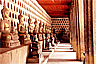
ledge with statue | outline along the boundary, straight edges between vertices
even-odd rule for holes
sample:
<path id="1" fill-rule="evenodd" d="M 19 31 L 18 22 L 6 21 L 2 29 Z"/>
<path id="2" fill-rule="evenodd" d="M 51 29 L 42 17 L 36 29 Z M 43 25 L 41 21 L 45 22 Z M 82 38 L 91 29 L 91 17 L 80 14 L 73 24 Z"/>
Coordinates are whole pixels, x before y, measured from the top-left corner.
<path id="1" fill-rule="evenodd" d="M 27 56 L 28 58 L 29 50 L 29 45 L 31 45 L 31 43 L 27 44 L 22 44 L 19 46 L 8 48 L 0 48 L 0 58 L 3 58 L 1 59 L 0 60 L 0 64 L 12 64 L 16 63 L 21 64 L 25 64 L 26 62 Z M 23 62 L 22 63 L 22 61 L 23 61 Z"/>
<path id="2" fill-rule="evenodd" d="M 1 30 L 0 28 L 1 34 L 1 47 L 13 47 L 21 45 L 20 44 L 19 39 L 18 41 L 19 38 L 17 29 L 15 25 L 14 26 L 15 22 L 13 25 L 13 21 L 9 21 L 12 19 L 9 17 L 9 11 L 6 7 L 6 5 L 5 0 L 4 1 L 4 5 L 2 10 L 1 11 L 3 19 L 2 20 L 0 26 L 1 24 Z"/>
<path id="3" fill-rule="evenodd" d="M 36 18 L 34 23 L 35 25 L 33 32 L 32 41 L 32 46 L 30 46 L 30 51 L 29 56 L 27 62 L 28 63 L 40 63 L 44 60 L 44 56 L 42 54 L 42 42 L 43 44 L 42 35 L 42 30 L 40 25 L 42 24 L 40 23 Z"/>

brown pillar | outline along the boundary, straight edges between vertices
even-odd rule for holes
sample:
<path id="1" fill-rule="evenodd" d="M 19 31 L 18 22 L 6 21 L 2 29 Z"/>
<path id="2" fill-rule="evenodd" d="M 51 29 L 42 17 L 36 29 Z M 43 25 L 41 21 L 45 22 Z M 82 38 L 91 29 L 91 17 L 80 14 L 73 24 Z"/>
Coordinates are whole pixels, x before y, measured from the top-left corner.
<path id="1" fill-rule="evenodd" d="M 88 64 L 90 62 L 88 60 L 89 56 L 88 58 L 89 54 L 89 52 L 88 54 L 89 50 L 88 47 L 89 49 L 88 45 L 89 47 L 88 42 L 88 26 L 87 21 L 88 23 L 87 15 L 88 11 L 87 13 L 87 5 L 88 5 L 86 0 L 84 0 L 84 28 L 85 26 L 84 31 L 84 36 L 85 48 L 85 64 Z"/>
<path id="2" fill-rule="evenodd" d="M 77 48 L 76 47 L 76 21 L 75 10 L 75 6 L 73 1 L 71 5 L 72 6 L 70 14 L 70 34 L 71 32 L 70 36 L 71 34 L 71 40 L 70 38 L 71 42 L 70 40 L 72 47 L 73 45 L 73 49 L 75 52 Z"/>
<path id="3" fill-rule="evenodd" d="M 89 64 L 93 64 L 93 58 L 92 60 L 93 54 L 93 39 L 92 41 L 93 37 L 93 27 L 92 14 L 92 6 L 91 8 L 92 4 L 92 0 L 88 0 L 88 25 L 89 37 Z"/>
<path id="4" fill-rule="evenodd" d="M 85 0 L 84 2 L 85 6 L 84 4 L 85 17 L 85 22 L 84 20 L 85 24 L 85 64 L 94 64 L 93 55 L 93 38 L 94 34 L 93 29 L 94 31 L 93 26 L 94 25 L 93 22 L 94 22 L 92 18 L 93 18 L 92 15 L 92 4 L 93 0 Z"/>

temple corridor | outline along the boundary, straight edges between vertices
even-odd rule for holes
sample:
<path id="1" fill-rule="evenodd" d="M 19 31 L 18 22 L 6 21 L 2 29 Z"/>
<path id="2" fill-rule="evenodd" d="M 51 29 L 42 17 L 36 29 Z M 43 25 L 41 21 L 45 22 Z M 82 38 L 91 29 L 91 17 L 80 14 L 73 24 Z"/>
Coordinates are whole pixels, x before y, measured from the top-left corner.
<path id="1" fill-rule="evenodd" d="M 47 52 L 43 52 L 43 55 L 46 57 L 48 58 L 45 58 L 44 62 L 41 64 L 83 64 L 83 62 L 79 60 L 76 59 L 76 53 L 77 52 L 73 51 L 73 48 L 70 43 L 60 43 L 55 46 L 57 47 L 54 47 L 50 50 L 52 50 L 52 52 L 48 52 L 47 50 Z M 29 63 L 26 64 L 36 64 L 38 63 L 34 63 L 29 62 Z"/>
<path id="2" fill-rule="evenodd" d="M 0 64 L 96 64 L 96 0 L 0 0 Z"/>
<path id="3" fill-rule="evenodd" d="M 71 48 L 71 44 L 67 43 L 62 43 L 58 44 L 56 48 L 52 54 L 49 58 L 47 64 L 83 64 L 83 62 L 77 60 L 76 57 L 76 52 L 74 52 L 72 46 Z"/>

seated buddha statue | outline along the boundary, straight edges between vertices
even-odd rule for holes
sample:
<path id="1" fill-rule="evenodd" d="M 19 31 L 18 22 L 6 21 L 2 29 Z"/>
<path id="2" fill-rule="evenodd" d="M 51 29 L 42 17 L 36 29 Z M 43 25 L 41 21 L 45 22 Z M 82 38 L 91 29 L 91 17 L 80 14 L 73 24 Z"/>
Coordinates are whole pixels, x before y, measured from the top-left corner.
<path id="1" fill-rule="evenodd" d="M 29 34 L 33 34 L 34 27 L 34 23 L 30 17 L 29 15 L 28 24 L 29 22 L 28 31 Z"/>
<path id="2" fill-rule="evenodd" d="M 26 32 L 24 22 L 23 24 L 24 19 L 22 14 L 20 13 L 19 17 L 19 21 L 18 30 L 19 34 L 23 34 L 23 36 Z"/>
<path id="3" fill-rule="evenodd" d="M 33 33 L 34 29 L 34 23 L 30 17 L 29 15 L 28 24 L 29 24 L 28 27 L 28 32 L 30 35 L 31 42 L 33 39 L 33 35 L 34 37 Z"/>
<path id="4" fill-rule="evenodd" d="M 27 27 L 28 28 L 25 24 L 24 26 L 24 21 L 23 16 L 21 11 L 20 10 L 19 21 L 18 27 L 19 39 L 21 44 L 26 44 L 32 42 L 30 40 L 30 36 L 27 31 Z"/>
<path id="5" fill-rule="evenodd" d="M 39 33 L 42 33 L 43 31 L 43 25 L 41 21 L 39 24 Z"/>
<path id="6" fill-rule="evenodd" d="M 11 27 L 11 22 L 8 20 L 10 20 L 9 15 L 9 11 L 6 7 L 5 2 L 4 0 L 4 5 L 2 10 L 1 11 L 3 18 L 3 20 L 1 22 L 1 34 L 2 32 L 1 37 L 2 37 L 1 40 L 1 46 L 4 47 L 12 47 L 17 46 L 13 43 L 16 42 L 20 43 L 19 42 L 17 37 L 17 40 L 15 39 L 14 38 L 13 32 L 11 32 L 12 28 Z"/>
<path id="7" fill-rule="evenodd" d="M 39 24 L 37 20 L 35 19 L 34 25 L 35 23 L 35 30 L 34 28 L 35 33 L 38 33 L 39 31 Z"/>

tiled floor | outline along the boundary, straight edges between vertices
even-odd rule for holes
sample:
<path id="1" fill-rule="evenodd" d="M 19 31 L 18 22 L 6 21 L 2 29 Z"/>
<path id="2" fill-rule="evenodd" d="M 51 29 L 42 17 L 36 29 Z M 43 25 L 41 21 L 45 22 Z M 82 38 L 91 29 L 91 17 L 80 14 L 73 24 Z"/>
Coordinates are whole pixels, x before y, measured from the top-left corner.
<path id="1" fill-rule="evenodd" d="M 76 52 L 73 52 L 73 50 L 70 44 L 68 43 L 60 43 L 62 44 L 58 44 L 56 48 L 52 54 L 51 57 L 49 57 L 47 64 L 83 64 L 83 62 L 77 61 L 76 58 Z"/>

